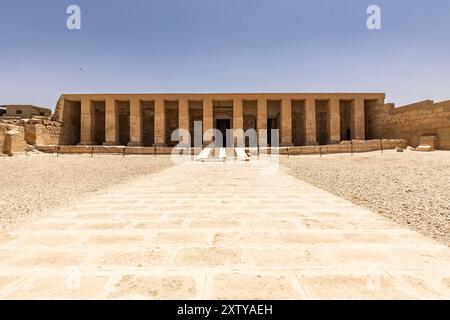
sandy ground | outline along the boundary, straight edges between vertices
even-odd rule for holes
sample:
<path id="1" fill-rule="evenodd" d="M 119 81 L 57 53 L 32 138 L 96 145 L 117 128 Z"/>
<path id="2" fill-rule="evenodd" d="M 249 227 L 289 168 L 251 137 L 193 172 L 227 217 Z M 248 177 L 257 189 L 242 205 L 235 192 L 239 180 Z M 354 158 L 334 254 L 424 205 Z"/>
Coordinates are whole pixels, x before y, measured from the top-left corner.
<path id="1" fill-rule="evenodd" d="M 450 246 L 450 151 L 437 151 L 430 153 L 423 153 L 408 151 L 401 153 L 390 150 L 383 153 L 375 152 L 356 154 L 352 156 L 348 154 L 326 155 L 322 157 L 316 156 L 300 156 L 282 157 L 281 163 L 287 168 L 288 172 L 297 177 L 316 186 L 370 209 L 397 222 L 407 226 L 423 234 Z"/>
<path id="2" fill-rule="evenodd" d="M 0 158 L 1 195 L 0 200 L 0 229 L 8 229 L 35 216 L 40 211 L 65 206 L 90 193 L 98 192 L 119 183 L 127 182 L 146 174 L 157 172 L 173 164 L 168 156 L 129 156 L 123 157 L 119 155 L 95 155 L 91 159 L 90 155 L 55 155 L 38 153 L 11 158 L 5 157 Z"/>

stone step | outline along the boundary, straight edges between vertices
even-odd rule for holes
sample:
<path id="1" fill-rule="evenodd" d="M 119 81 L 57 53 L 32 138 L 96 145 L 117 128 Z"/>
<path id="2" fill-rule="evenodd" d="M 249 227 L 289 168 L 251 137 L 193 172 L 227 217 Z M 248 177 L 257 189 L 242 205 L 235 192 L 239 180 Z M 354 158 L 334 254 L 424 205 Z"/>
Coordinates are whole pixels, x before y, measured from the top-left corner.
<path id="1" fill-rule="evenodd" d="M 221 159 L 226 160 L 227 156 L 227 153 L 225 148 L 219 148 L 218 151 L 219 151 L 218 153 L 218 157 Z"/>
<path id="2" fill-rule="evenodd" d="M 196 159 L 197 161 L 210 162 L 221 162 L 229 160 L 249 161 L 250 158 L 245 151 L 244 148 L 225 148 L 206 148 L 202 150 Z"/>
<path id="3" fill-rule="evenodd" d="M 235 150 L 238 160 L 243 161 L 249 161 L 250 159 L 250 158 L 245 151 L 244 148 L 236 148 L 233 150 Z"/>
<path id="4" fill-rule="evenodd" d="M 211 155 L 212 149 L 213 148 L 204 148 L 199 154 L 196 159 L 198 161 L 204 161 L 209 159 Z"/>
<path id="5" fill-rule="evenodd" d="M 226 148 L 226 151 L 227 159 L 236 159 L 236 155 L 235 148 Z"/>

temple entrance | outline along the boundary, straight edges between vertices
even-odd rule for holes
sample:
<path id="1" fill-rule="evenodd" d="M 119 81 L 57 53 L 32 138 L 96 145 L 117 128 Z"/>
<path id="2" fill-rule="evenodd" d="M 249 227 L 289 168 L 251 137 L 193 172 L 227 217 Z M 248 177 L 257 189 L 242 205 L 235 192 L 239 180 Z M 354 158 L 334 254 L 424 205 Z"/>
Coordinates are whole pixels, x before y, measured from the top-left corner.
<path id="1" fill-rule="evenodd" d="M 346 129 L 346 136 L 345 140 L 350 141 L 351 139 L 351 131 L 350 129 Z"/>
<path id="2" fill-rule="evenodd" d="M 269 118 L 267 124 L 267 145 L 270 146 L 272 145 L 272 129 L 279 129 L 278 127 L 278 123 L 277 118 Z"/>
<path id="3" fill-rule="evenodd" d="M 231 129 L 231 120 L 229 119 L 217 119 L 216 122 L 216 129 L 220 131 L 222 134 L 223 141 L 222 142 L 222 147 L 226 147 L 227 145 L 227 130 L 230 129 Z"/>

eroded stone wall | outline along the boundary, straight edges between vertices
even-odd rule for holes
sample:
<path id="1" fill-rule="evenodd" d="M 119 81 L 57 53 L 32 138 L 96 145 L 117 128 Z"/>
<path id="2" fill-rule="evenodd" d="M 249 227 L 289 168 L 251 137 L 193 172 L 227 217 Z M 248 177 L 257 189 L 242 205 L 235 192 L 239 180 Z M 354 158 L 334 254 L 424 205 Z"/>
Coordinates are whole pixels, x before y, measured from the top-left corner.
<path id="1" fill-rule="evenodd" d="M 420 137 L 424 135 L 437 135 L 439 148 L 443 150 L 450 150 L 450 101 L 435 103 L 432 101 L 429 100 L 397 108 L 392 104 L 387 104 L 371 107 L 366 109 L 366 117 L 367 135 L 368 139 L 378 139 L 382 138 L 391 139 L 404 139 L 408 140 L 411 146 L 416 147 L 420 144 Z"/>
<path id="2" fill-rule="evenodd" d="M 60 140 L 61 130 L 61 123 L 41 117 L 36 117 L 31 119 L 9 120 L 0 120 L 1 131 L 0 134 L 0 149 L 4 147 L 7 131 L 17 132 L 15 133 L 22 138 L 12 138 L 13 146 L 16 151 L 21 149 L 22 147 L 25 148 L 25 141 L 28 145 L 39 146 L 58 145 Z M 23 140 L 24 144 L 22 145 L 19 141 Z M 21 152 L 12 152 L 16 154 Z"/>
<path id="3" fill-rule="evenodd" d="M 58 145 L 61 131 L 61 123 L 45 119 L 34 119 L 24 120 L 23 124 L 25 132 L 25 139 L 27 143 L 36 146 L 54 145 Z"/>
<path id="4" fill-rule="evenodd" d="M 54 121 L 62 123 L 62 125 L 58 144 L 63 145 L 77 145 L 80 141 L 80 133 L 81 111 L 81 103 L 78 101 L 72 101 L 60 98 L 58 102 L 54 113 L 52 119 Z"/>

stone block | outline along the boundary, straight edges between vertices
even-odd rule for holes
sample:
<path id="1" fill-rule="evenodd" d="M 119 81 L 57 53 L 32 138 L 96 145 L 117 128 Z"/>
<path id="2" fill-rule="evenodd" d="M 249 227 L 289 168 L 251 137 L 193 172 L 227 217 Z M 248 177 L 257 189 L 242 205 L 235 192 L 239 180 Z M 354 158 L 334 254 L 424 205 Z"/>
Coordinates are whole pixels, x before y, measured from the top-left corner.
<path id="1" fill-rule="evenodd" d="M 414 150 L 421 152 L 430 152 L 435 150 L 430 146 L 428 145 L 420 145 Z"/>
<path id="2" fill-rule="evenodd" d="M 437 150 L 439 147 L 439 140 L 437 135 L 424 135 L 420 137 L 420 144 L 419 149 L 420 148 L 420 146 L 430 146 L 432 150 Z M 417 150 L 419 151 L 421 150 Z"/>
<path id="3" fill-rule="evenodd" d="M 112 294 L 108 297 L 114 299 L 135 298 L 158 299 L 192 299 L 196 297 L 197 291 L 197 285 L 194 278 L 185 276 L 146 276 L 125 275 L 121 279 L 115 286 Z"/>
<path id="4" fill-rule="evenodd" d="M 3 149 L 3 153 L 4 153 L 10 156 L 13 156 L 17 154 L 21 154 L 25 152 L 26 145 L 23 134 L 21 134 L 21 132 L 15 130 L 11 130 L 6 132 L 4 142 Z"/>
<path id="5" fill-rule="evenodd" d="M 213 279 L 212 292 L 213 299 L 247 299 L 252 300 L 285 299 L 298 299 L 302 297 L 300 295 L 295 289 L 290 279 L 283 275 L 266 275 L 254 274 L 232 273 L 224 273 L 216 275 Z"/>
<path id="6" fill-rule="evenodd" d="M 235 265 L 241 263 L 241 252 L 239 249 L 229 248 L 212 247 L 204 248 L 191 248 L 181 249 L 177 254 L 174 259 L 174 264 L 178 266 L 195 267 L 203 267 L 207 266 L 209 267 L 229 265 Z"/>
<path id="7" fill-rule="evenodd" d="M 101 292 L 108 279 L 107 277 L 92 276 L 82 277 L 79 280 L 72 283 L 68 277 L 60 277 L 56 276 L 54 277 L 38 278 L 29 285 L 25 287 L 22 287 L 14 291 L 9 296 L 8 294 L 7 299 L 86 299 L 94 297 Z"/>
<path id="8" fill-rule="evenodd" d="M 161 155 L 170 155 L 172 151 L 172 148 L 170 147 L 155 147 L 155 150 L 156 154 Z"/>
<path id="9" fill-rule="evenodd" d="M 388 297 L 391 299 L 403 299 L 408 298 L 407 294 L 401 287 L 395 279 L 383 274 L 378 278 L 373 279 L 366 275 L 328 275 L 306 276 L 301 276 L 301 285 L 305 288 L 308 298 L 315 299 L 385 299 Z"/>

